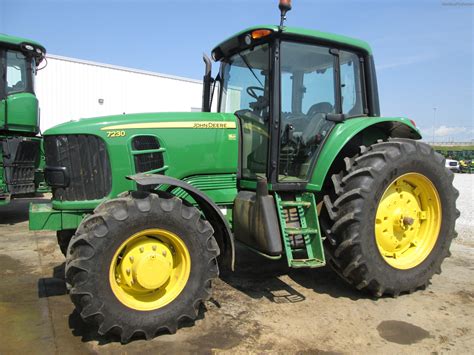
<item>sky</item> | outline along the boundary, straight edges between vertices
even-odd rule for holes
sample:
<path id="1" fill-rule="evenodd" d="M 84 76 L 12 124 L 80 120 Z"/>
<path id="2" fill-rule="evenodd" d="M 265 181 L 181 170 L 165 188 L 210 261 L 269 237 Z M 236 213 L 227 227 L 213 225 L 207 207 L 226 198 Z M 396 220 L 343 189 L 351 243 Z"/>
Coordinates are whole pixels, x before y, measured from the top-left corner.
<path id="1" fill-rule="evenodd" d="M 474 69 L 474 0 L 414 0 L 408 1 L 376 0 L 293 0 L 293 10 L 288 13 L 287 25 L 341 34 L 365 40 L 372 46 L 376 62 L 382 115 L 409 117 L 417 123 L 427 141 L 464 141 L 472 141 L 474 137 L 473 89 Z M 36 40 L 45 46 L 49 53 L 53 54 L 197 79 L 202 79 L 203 69 L 202 52 L 209 53 L 216 44 L 244 28 L 260 24 L 277 24 L 280 20 L 277 0 L 97 0 L 0 0 L 0 32 Z"/>

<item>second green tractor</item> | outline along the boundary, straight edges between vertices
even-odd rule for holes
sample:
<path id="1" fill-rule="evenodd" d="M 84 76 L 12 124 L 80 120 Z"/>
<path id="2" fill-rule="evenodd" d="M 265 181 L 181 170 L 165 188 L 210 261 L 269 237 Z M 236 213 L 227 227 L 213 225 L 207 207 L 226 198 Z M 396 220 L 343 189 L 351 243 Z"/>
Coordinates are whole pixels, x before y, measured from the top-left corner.
<path id="1" fill-rule="evenodd" d="M 0 206 L 8 205 L 12 198 L 30 197 L 37 192 L 46 192 L 42 177 L 42 170 L 44 162 L 41 146 L 42 142 L 40 135 L 40 112 L 37 98 L 35 92 L 35 77 L 40 65 L 44 61 L 46 50 L 41 44 L 27 39 L 0 34 Z"/>
<path id="2" fill-rule="evenodd" d="M 174 333 L 184 319 L 196 319 L 199 305 L 211 296 L 212 281 L 219 276 L 219 268 L 234 268 L 236 242 L 270 259 L 285 258 L 289 268 L 316 268 L 329 264 L 348 283 L 377 297 L 412 292 L 427 285 L 434 274 L 439 271 L 455 233 L 457 191 L 452 187 L 453 174 L 445 169 L 443 157 L 418 139 L 422 138 L 414 123 L 406 118 L 380 116 L 375 67 L 371 49 L 367 43 L 347 37 L 310 30 L 279 26 L 257 26 L 243 31 L 218 44 L 212 52 L 213 60 L 221 64 L 219 72 L 213 79 L 207 57 L 202 113 L 154 113 L 102 117 L 63 124 L 44 132 L 46 159 L 45 177 L 53 192 L 51 203 L 31 205 L 30 228 L 34 230 L 56 230 L 61 248 L 66 255 L 66 278 L 70 286 L 70 296 L 82 318 L 96 326 L 100 334 L 115 333 L 125 342 L 136 336 L 151 338 L 164 331 Z M 212 99 L 217 105 L 217 112 L 211 113 Z"/>

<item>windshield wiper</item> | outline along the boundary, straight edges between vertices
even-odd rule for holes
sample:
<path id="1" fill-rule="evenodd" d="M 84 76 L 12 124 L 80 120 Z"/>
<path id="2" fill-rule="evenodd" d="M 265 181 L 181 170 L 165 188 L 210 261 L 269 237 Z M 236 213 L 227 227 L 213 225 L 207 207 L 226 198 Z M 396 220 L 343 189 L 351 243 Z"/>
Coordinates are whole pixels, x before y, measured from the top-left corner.
<path id="1" fill-rule="evenodd" d="M 264 86 L 253 70 L 244 56 L 243 57 L 241 53 L 238 53 L 241 58 L 247 67 L 251 72 L 256 79 L 258 81 L 262 88 L 264 88 Z"/>

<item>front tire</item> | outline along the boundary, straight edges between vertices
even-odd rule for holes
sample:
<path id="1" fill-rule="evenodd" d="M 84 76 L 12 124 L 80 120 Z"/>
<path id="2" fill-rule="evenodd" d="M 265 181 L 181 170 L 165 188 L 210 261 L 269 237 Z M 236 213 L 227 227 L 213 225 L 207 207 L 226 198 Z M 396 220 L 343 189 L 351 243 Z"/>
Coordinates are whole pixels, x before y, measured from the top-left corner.
<path id="1" fill-rule="evenodd" d="M 67 250 L 70 242 L 75 233 L 75 230 L 61 230 L 56 232 L 57 239 L 58 245 L 62 254 L 65 256 L 67 255 Z"/>
<path id="2" fill-rule="evenodd" d="M 141 335 L 148 339 L 163 331 L 175 333 L 180 321 L 184 319 L 195 320 L 201 303 L 210 297 L 212 279 L 218 277 L 217 257 L 219 249 L 213 235 L 213 229 L 196 208 L 186 205 L 176 197 L 162 198 L 155 194 L 136 192 L 102 203 L 93 213 L 82 222 L 68 249 L 66 265 L 66 279 L 72 285 L 70 296 L 82 318 L 96 325 L 100 334 L 114 333 L 120 336 L 122 342 L 127 342 L 135 335 Z"/>
<path id="3" fill-rule="evenodd" d="M 325 247 L 330 259 L 330 265 L 347 281 L 360 290 L 366 290 L 378 297 L 387 294 L 395 296 L 405 292 L 412 292 L 427 285 L 433 274 L 441 272 L 441 262 L 450 255 L 449 250 L 452 239 L 456 236 L 455 221 L 459 216 L 455 203 L 459 193 L 452 185 L 453 174 L 444 167 L 444 158 L 426 144 L 407 139 L 393 139 L 389 141 L 377 143 L 367 148 L 361 146 L 361 153 L 353 158 L 345 158 L 345 169 L 332 177 L 334 189 L 332 194 L 324 197 L 325 206 L 329 224 L 328 236 Z"/>

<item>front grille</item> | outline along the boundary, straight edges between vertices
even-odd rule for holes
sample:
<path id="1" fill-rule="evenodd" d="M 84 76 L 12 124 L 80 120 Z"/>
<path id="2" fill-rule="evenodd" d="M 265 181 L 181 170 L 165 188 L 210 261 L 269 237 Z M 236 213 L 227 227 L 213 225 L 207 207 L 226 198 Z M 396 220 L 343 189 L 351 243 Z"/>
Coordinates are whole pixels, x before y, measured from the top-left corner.
<path id="1" fill-rule="evenodd" d="M 163 155 L 159 142 L 157 138 L 153 136 L 138 136 L 133 139 L 132 143 L 132 147 L 134 151 L 134 155 L 135 169 L 137 173 L 152 172 L 156 172 L 164 167 L 164 162 Z M 146 150 L 149 152 L 140 152 Z"/>
<path id="2" fill-rule="evenodd" d="M 100 199 L 106 196 L 110 193 L 112 184 L 112 179 L 110 163 L 107 150 L 105 144 L 101 138 L 93 135 L 60 135 L 56 136 L 47 136 L 44 141 L 46 160 L 46 166 L 54 168 L 64 167 L 70 184 L 66 187 L 53 187 L 53 199 L 64 201 L 79 201 Z"/>
<path id="3" fill-rule="evenodd" d="M 3 161 L 4 175 L 8 188 L 9 193 L 13 195 L 28 194 L 36 192 L 35 179 L 35 172 L 39 162 L 40 154 L 40 144 L 38 140 L 18 137 L 14 137 L 12 138 L 8 138 L 0 142 L 0 153 L 3 149 Z M 1 162 L 2 155 L 0 155 L 0 160 Z"/>

